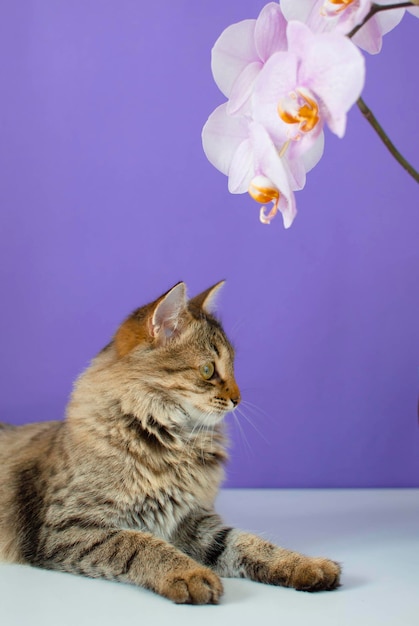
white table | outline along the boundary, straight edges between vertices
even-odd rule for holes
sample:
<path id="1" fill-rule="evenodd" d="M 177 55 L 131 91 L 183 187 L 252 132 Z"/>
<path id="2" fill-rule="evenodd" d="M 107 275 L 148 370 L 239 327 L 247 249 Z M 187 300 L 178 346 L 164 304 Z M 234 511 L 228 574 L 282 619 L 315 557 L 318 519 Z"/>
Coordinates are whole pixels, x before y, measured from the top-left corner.
<path id="1" fill-rule="evenodd" d="M 127 585 L 96 580 L 20 566 L 0 564 L 0 625 L 5 626 L 117 626 L 124 624 L 186 626 L 256 625 L 359 626 L 419 626 L 419 489 L 392 490 L 224 490 L 219 497 L 218 509 L 228 523 L 256 532 L 287 547 L 310 554 L 328 556 L 342 563 L 344 568 L 343 585 L 338 591 L 312 594 L 240 580 L 224 579 L 225 594 L 219 606 L 178 606 L 150 592 Z"/>

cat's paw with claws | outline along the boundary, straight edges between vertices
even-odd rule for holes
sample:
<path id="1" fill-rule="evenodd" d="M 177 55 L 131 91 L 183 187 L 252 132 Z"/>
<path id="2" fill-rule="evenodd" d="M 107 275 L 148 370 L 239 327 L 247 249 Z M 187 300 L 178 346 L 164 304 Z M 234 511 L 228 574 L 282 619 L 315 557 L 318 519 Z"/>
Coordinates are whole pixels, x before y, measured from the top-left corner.
<path id="1" fill-rule="evenodd" d="M 196 568 L 179 572 L 174 572 L 168 575 L 161 591 L 162 595 L 179 604 L 217 604 L 223 592 L 223 587 L 220 578 L 208 568 L 197 566 Z"/>

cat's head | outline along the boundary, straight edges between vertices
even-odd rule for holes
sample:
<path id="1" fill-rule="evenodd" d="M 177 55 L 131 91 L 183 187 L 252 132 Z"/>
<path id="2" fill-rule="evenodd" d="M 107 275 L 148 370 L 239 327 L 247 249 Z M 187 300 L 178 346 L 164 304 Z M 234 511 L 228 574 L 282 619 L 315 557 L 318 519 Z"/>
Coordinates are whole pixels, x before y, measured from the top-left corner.
<path id="1" fill-rule="evenodd" d="M 180 406 L 185 415 L 211 426 L 218 422 L 228 412 L 234 409 L 240 401 L 240 392 L 234 376 L 234 351 L 220 323 L 213 314 L 215 298 L 224 280 L 191 299 L 187 300 L 185 283 L 180 282 L 155 301 L 136 310 L 121 324 L 114 338 L 113 348 L 119 364 L 130 376 L 130 396 L 135 393 L 136 379 L 138 386 L 138 401 L 142 394 L 147 394 L 156 403 Z"/>

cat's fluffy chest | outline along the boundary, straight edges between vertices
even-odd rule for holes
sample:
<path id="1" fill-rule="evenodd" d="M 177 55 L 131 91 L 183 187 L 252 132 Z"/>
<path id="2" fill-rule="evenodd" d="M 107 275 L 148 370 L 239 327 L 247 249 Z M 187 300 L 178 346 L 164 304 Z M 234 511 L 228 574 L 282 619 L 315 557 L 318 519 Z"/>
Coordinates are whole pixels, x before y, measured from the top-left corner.
<path id="1" fill-rule="evenodd" d="M 206 466 L 192 468 L 180 459 L 175 471 L 172 467 L 165 476 L 159 475 L 157 484 L 151 484 L 149 480 L 144 480 L 144 476 L 138 476 L 135 487 L 131 487 L 130 491 L 131 497 L 127 498 L 118 522 L 124 527 L 140 529 L 151 533 L 164 539 L 169 540 L 182 520 L 194 510 L 203 509 L 210 509 L 213 505 L 223 473 L 221 465 Z"/>
<path id="2" fill-rule="evenodd" d="M 167 492 L 144 497 L 136 502 L 132 503 L 130 507 L 125 510 L 119 521 L 122 527 L 133 529 L 139 529 L 150 532 L 154 535 L 164 539 L 169 540 L 182 520 L 193 510 L 198 506 L 198 502 L 196 498 L 190 494 L 183 492 L 178 492 L 174 494 Z"/>

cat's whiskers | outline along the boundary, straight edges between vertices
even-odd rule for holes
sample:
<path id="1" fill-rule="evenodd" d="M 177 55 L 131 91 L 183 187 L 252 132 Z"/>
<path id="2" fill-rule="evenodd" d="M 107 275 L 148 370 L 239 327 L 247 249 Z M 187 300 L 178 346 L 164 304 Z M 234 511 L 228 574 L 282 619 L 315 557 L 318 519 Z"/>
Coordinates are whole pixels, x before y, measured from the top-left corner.
<path id="1" fill-rule="evenodd" d="M 196 440 L 199 433 L 200 423 L 199 421 L 196 421 L 191 431 L 188 436 L 184 442 L 183 451 L 192 441 L 191 451 L 193 451 Z M 194 436 L 196 430 L 198 432 L 197 433 L 195 437 Z"/>
<path id="2" fill-rule="evenodd" d="M 208 412 L 205 416 L 200 423 L 200 427 L 198 431 L 198 434 L 196 439 L 196 443 L 197 447 L 200 446 L 200 451 L 202 463 L 205 464 L 204 453 L 204 444 L 205 436 L 201 436 L 205 432 L 206 435 L 207 429 L 206 422 L 209 417 L 209 416 Z"/>
<path id="3" fill-rule="evenodd" d="M 253 403 L 248 400 L 243 400 L 243 398 L 241 404 L 245 406 L 251 411 L 256 414 L 271 421 L 273 421 L 273 416 L 262 409 L 257 405 Z"/>
<path id="4" fill-rule="evenodd" d="M 202 462 L 205 464 L 205 450 L 209 448 L 212 455 L 215 449 L 214 437 L 217 424 L 220 421 L 213 419 L 220 414 L 217 411 L 209 409 L 200 411 L 200 419 L 197 419 L 190 433 L 184 442 L 183 449 L 187 446 L 190 446 L 190 452 L 192 452 L 196 449 L 200 448 Z"/>
<path id="5" fill-rule="evenodd" d="M 254 452 L 247 438 L 242 426 L 240 422 L 240 420 L 236 413 L 237 407 L 231 413 L 238 428 L 238 432 L 239 432 L 241 439 L 244 445 L 243 447 L 246 453 L 249 454 L 249 451 L 254 457 Z"/>
<path id="6" fill-rule="evenodd" d="M 266 443 L 270 444 L 270 442 L 265 436 L 256 426 L 253 422 L 245 413 L 243 409 L 243 407 L 236 407 L 236 409 L 239 413 L 252 427 Z"/>
<path id="7" fill-rule="evenodd" d="M 198 421 L 198 426 L 199 426 L 192 449 L 192 451 L 196 445 L 196 447 L 200 446 L 200 450 L 201 458 L 203 465 L 205 464 L 204 450 L 206 437 L 205 435 L 211 430 L 211 434 L 213 437 L 213 429 L 210 428 L 209 422 L 213 415 L 212 411 L 206 410 L 208 411 L 202 412 L 202 419 Z"/>
<path id="8" fill-rule="evenodd" d="M 211 435 L 210 440 L 210 449 L 211 453 L 213 453 L 214 447 L 214 428 L 211 428 L 210 431 Z M 210 413 L 207 417 L 209 418 L 211 415 Z"/>
<path id="9" fill-rule="evenodd" d="M 208 431 L 207 424 L 206 422 L 211 418 L 211 414 L 212 413 L 208 412 L 207 413 L 203 420 L 202 425 L 201 432 L 205 429 L 207 433 Z M 201 444 L 201 448 L 200 453 L 201 451 L 201 456 L 202 464 L 205 465 L 204 446 L 205 442 L 205 438 L 203 437 L 202 437 L 200 442 Z M 213 430 L 211 429 L 212 431 L 211 436 L 213 436 Z"/>
<path id="10" fill-rule="evenodd" d="M 204 419 L 199 420 L 199 419 L 196 420 L 191 431 L 188 436 L 184 442 L 183 449 L 190 444 L 192 444 L 190 449 L 192 453 L 196 445 L 198 445 L 198 441 L 200 437 L 201 432 L 205 429 L 205 423 L 208 417 L 212 415 L 212 413 L 208 411 L 200 413 L 204 416 Z"/>

